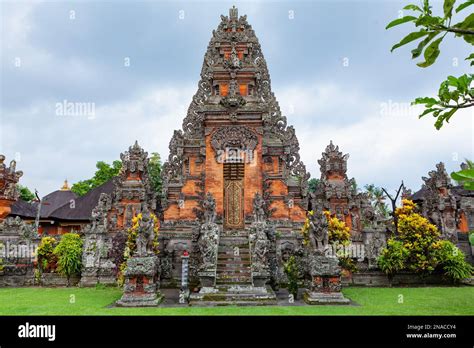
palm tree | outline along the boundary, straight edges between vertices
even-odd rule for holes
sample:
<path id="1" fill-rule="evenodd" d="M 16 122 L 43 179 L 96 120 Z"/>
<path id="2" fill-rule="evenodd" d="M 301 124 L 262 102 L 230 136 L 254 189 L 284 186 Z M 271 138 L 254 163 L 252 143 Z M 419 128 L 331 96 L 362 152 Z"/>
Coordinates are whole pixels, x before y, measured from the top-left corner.
<path id="1" fill-rule="evenodd" d="M 377 212 L 382 216 L 387 217 L 389 216 L 388 206 L 385 202 L 386 196 L 384 193 L 382 188 L 378 187 L 373 184 L 368 184 L 364 187 L 368 195 L 372 205 Z"/>

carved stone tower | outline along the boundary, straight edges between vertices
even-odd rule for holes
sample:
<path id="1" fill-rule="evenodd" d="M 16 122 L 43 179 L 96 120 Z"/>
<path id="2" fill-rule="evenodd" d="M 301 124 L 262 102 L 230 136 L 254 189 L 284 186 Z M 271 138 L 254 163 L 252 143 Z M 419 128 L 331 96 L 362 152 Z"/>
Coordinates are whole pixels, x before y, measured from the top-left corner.
<path id="1" fill-rule="evenodd" d="M 162 207 L 163 213 L 162 233 L 164 254 L 170 256 L 164 264 L 173 264 L 177 250 L 191 250 L 192 255 L 200 250 L 196 247 L 201 236 L 199 225 L 204 222 L 204 198 L 209 193 L 215 200 L 215 222 L 222 232 L 219 247 L 219 255 L 239 245 L 247 245 L 244 251 L 248 252 L 250 227 L 254 221 L 254 197 L 262 197 L 263 201 L 259 207 L 259 214 L 264 213 L 262 222 L 272 225 L 273 232 L 280 227 L 299 229 L 306 216 L 308 175 L 299 155 L 299 144 L 293 127 L 287 125 L 286 117 L 282 115 L 277 101 L 271 89 L 270 77 L 260 44 L 246 17 L 238 15 L 238 11 L 235 7 L 229 10 L 229 16 L 222 16 L 218 29 L 214 30 L 204 58 L 198 89 L 191 102 L 181 130 L 175 131 L 169 145 L 170 154 L 162 169 L 163 187 Z M 227 239 L 230 235 L 238 235 L 239 241 Z M 226 263 L 217 268 L 226 270 Z M 275 242 L 269 249 L 275 251 Z M 179 264 L 169 268 L 170 273 Z M 200 266 L 191 264 L 196 271 Z M 251 273 L 246 268 L 244 274 Z"/>
<path id="2" fill-rule="evenodd" d="M 5 155 L 0 155 L 0 221 L 4 219 L 11 211 L 11 206 L 14 202 L 18 200 L 19 196 L 19 192 L 16 186 L 20 178 L 24 173 L 21 171 L 16 171 L 16 161 L 12 159 L 8 168 L 4 163 L 5 159 Z"/>
<path id="3" fill-rule="evenodd" d="M 221 16 L 221 22 L 213 34 L 206 53 L 197 92 L 194 96 L 183 123 L 183 130 L 175 131 L 169 145 L 170 155 L 163 168 L 164 191 L 163 204 L 165 221 L 187 220 L 191 221 L 200 217 L 200 203 L 207 191 L 215 197 L 218 221 L 223 223 L 225 229 L 242 229 L 252 212 L 252 201 L 256 192 L 261 193 L 268 202 L 268 219 L 287 219 L 303 222 L 305 215 L 308 176 L 298 154 L 299 146 L 293 126 L 288 126 L 271 89 L 270 78 L 259 42 L 245 16 L 238 16 L 237 8 L 231 8 L 228 16 Z M 292 208 L 287 207 L 290 199 Z"/>

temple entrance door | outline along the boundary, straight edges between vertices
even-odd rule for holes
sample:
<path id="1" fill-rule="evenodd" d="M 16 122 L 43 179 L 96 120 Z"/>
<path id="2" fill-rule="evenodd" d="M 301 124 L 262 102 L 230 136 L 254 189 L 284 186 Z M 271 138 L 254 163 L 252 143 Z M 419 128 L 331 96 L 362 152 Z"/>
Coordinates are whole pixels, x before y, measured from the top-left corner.
<path id="1" fill-rule="evenodd" d="M 244 167 L 244 163 L 224 163 L 224 229 L 239 229 L 244 228 Z"/>

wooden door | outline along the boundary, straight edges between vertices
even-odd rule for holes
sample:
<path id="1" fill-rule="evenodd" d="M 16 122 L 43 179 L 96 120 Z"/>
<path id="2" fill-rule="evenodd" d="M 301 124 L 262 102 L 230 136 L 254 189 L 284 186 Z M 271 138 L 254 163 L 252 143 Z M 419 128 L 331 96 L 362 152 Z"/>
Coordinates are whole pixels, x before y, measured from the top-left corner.
<path id="1" fill-rule="evenodd" d="M 239 229 L 244 228 L 244 163 L 225 163 L 224 166 L 224 228 L 229 229 Z"/>

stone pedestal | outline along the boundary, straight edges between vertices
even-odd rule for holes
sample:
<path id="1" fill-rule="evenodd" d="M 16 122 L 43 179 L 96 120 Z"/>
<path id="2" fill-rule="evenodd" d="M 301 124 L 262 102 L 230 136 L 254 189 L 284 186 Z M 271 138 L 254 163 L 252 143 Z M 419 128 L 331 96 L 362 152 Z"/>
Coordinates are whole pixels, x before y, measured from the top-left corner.
<path id="1" fill-rule="evenodd" d="M 304 295 L 304 301 L 308 304 L 314 305 L 335 304 L 348 304 L 351 302 L 344 297 L 341 291 L 341 270 L 338 264 L 338 260 L 334 257 L 330 257 L 320 254 L 314 254 L 309 256 L 310 260 L 310 268 L 311 282 L 310 289 L 307 290 Z"/>
<path id="2" fill-rule="evenodd" d="M 144 257 L 132 257 L 127 262 L 127 267 L 124 275 L 125 277 L 124 292 L 122 298 L 116 302 L 116 306 L 129 307 L 147 307 L 159 305 L 163 298 L 163 297 L 159 290 L 158 275 L 158 256 L 146 256 Z"/>
<path id="3" fill-rule="evenodd" d="M 203 270 L 198 272 L 198 274 L 201 286 L 206 288 L 209 287 L 213 287 L 215 284 L 216 277 L 216 273 L 215 269 L 213 270 Z"/>

